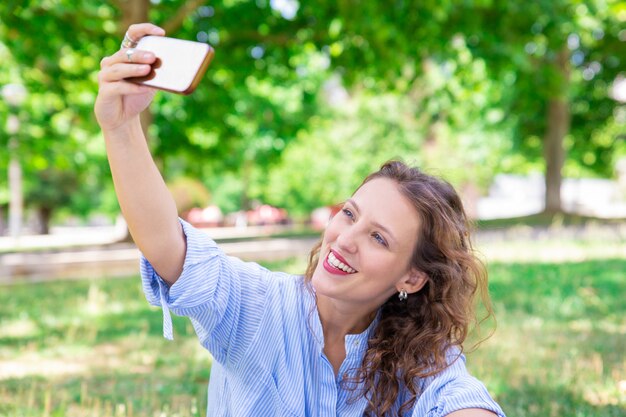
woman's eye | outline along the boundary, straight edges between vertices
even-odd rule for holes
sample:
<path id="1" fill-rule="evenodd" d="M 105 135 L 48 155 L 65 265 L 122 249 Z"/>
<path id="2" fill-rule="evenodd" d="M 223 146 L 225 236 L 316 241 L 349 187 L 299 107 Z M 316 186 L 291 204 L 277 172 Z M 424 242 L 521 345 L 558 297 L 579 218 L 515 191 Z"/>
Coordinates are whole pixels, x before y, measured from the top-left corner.
<path id="1" fill-rule="evenodd" d="M 345 215 L 351 219 L 355 218 L 354 217 L 354 215 L 349 209 L 345 208 L 341 210 L 344 214 Z"/>
<path id="2" fill-rule="evenodd" d="M 387 243 L 385 240 L 379 233 L 376 232 L 372 234 L 372 237 L 379 243 L 386 247 L 387 247 Z"/>

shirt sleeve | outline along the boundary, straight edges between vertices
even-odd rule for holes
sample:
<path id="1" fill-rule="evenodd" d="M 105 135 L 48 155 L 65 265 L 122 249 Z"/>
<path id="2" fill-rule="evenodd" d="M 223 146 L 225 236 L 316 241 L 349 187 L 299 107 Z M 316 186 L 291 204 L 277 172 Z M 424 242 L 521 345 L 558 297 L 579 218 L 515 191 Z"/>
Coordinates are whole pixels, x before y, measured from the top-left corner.
<path id="1" fill-rule="evenodd" d="M 448 355 L 451 365 L 431 380 L 417 400 L 412 413 L 412 417 L 443 417 L 453 412 L 465 409 L 476 408 L 488 410 L 500 417 L 506 416 L 500 407 L 492 398 L 484 385 L 477 379 L 469 374 L 466 368 L 464 355 L 458 355 L 458 350 L 456 354 Z"/>
<path id="2" fill-rule="evenodd" d="M 163 333 L 165 338 L 174 339 L 170 311 L 177 315 L 190 317 L 195 330 L 202 345 L 209 350 L 215 359 L 224 364 L 232 356 L 241 356 L 255 335 L 264 311 L 265 300 L 268 288 L 268 271 L 255 263 L 246 263 L 236 258 L 228 257 L 207 234 L 194 228 L 184 221 L 180 219 L 187 242 L 187 249 L 181 276 L 171 287 L 159 276 L 145 257 L 141 257 L 141 274 L 144 293 L 150 304 L 161 307 L 163 311 Z"/>

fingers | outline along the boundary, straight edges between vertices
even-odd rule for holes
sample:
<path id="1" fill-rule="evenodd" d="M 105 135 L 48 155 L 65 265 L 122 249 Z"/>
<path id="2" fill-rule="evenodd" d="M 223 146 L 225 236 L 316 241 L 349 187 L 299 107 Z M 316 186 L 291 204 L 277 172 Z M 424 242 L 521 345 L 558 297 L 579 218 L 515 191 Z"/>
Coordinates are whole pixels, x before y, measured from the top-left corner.
<path id="1" fill-rule="evenodd" d="M 132 56 L 132 63 L 128 62 L 128 57 L 126 53 L 126 49 L 115 52 L 112 56 L 104 58 L 101 62 L 101 70 L 98 77 L 100 82 L 113 82 L 122 80 L 126 78 L 147 75 L 151 70 L 151 64 L 155 62 L 156 57 L 152 52 L 135 50 Z"/>
<path id="2" fill-rule="evenodd" d="M 130 25 L 127 31 L 127 35 L 134 41 L 136 42 L 144 36 L 148 35 L 165 36 L 165 30 L 153 24 L 149 23 L 141 23 L 139 24 L 134 24 Z"/>
<path id="3" fill-rule="evenodd" d="M 126 33 L 128 37 L 135 42 L 147 35 L 164 36 L 165 30 L 151 23 L 141 23 L 130 25 Z M 129 62 L 129 59 L 126 53 L 127 49 L 125 48 L 118 51 L 114 54 L 101 60 L 100 65 L 101 69 L 119 62 Z M 150 52 L 135 50 L 132 56 L 132 63 L 138 63 L 149 64 L 153 63 L 155 59 L 154 55 Z"/>
<path id="4" fill-rule="evenodd" d="M 105 92 L 106 95 L 113 94 L 125 95 L 140 94 L 153 91 L 151 88 L 125 81 L 123 80 L 130 77 L 135 77 L 147 75 L 151 70 L 150 64 L 154 63 L 156 59 L 155 55 L 150 51 L 133 50 L 131 57 L 131 61 L 127 53 L 128 49 L 124 48 L 109 56 L 102 59 L 100 63 L 101 70 L 98 75 L 101 92 Z M 130 25 L 125 35 L 135 42 L 147 35 L 164 36 L 165 30 L 151 23 L 142 23 Z"/>
<path id="5" fill-rule="evenodd" d="M 114 54 L 108 57 L 103 58 L 100 63 L 101 69 L 103 69 L 108 66 L 111 66 L 118 63 L 127 63 L 131 64 L 129 61 L 127 53 L 128 49 L 121 49 Z M 156 59 L 154 53 L 147 51 L 135 50 L 132 54 L 132 64 L 153 64 Z"/>
<path id="6" fill-rule="evenodd" d="M 151 66 L 147 64 L 128 64 L 119 63 L 103 68 L 99 75 L 99 80 L 102 82 L 113 82 L 122 80 L 131 77 L 135 77 L 147 75 L 151 70 Z"/>
<path id="7" fill-rule="evenodd" d="M 103 94 L 102 95 L 106 97 L 111 96 L 120 96 L 131 95 L 144 94 L 150 92 L 157 92 L 154 89 L 147 86 L 126 81 L 121 81 L 119 82 L 107 84 L 106 88 L 103 89 Z"/>

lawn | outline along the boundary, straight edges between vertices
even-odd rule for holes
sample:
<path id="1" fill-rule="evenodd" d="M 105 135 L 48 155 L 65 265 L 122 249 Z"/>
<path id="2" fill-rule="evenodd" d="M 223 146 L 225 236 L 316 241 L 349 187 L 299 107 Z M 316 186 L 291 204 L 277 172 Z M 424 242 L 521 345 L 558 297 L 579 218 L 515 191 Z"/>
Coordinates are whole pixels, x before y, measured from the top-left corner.
<path id="1" fill-rule="evenodd" d="M 206 387 L 210 372 L 211 359 L 196 342 L 191 325 L 186 319 L 174 317 L 175 342 L 162 339 L 161 312 L 145 303 L 137 276 L 123 279 L 72 281 L 16 285 L 0 287 L 0 417 L 61 416 L 120 416 L 173 417 L 204 416 L 206 405 Z M 467 357 L 470 370 L 483 380 L 509 416 L 626 416 L 626 258 L 555 263 L 490 263 L 490 287 L 498 322 L 495 334 Z M 293 271 L 303 266 L 296 261 L 271 265 Z"/>

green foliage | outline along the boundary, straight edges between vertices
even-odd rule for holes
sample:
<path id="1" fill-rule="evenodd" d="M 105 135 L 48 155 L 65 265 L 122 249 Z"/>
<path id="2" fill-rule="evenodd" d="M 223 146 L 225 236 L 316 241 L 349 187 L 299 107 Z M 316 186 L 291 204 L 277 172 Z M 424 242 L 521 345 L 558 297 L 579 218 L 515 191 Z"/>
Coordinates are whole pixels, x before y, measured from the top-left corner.
<path id="1" fill-rule="evenodd" d="M 172 2 L 144 2 L 145 16 L 155 23 L 170 28 L 169 36 L 210 42 L 217 54 L 197 92 L 187 97 L 158 93 L 153 106 L 153 122 L 148 132 L 152 150 L 167 181 L 182 176 L 200 177 L 224 210 L 244 208 L 257 197 L 297 213 L 344 198 L 367 173 L 391 157 L 402 157 L 441 173 L 459 187 L 485 188 L 497 171 L 529 171 L 543 168 L 542 139 L 548 120 L 546 104 L 550 96 L 569 99 L 572 125 L 565 143 L 571 157 L 565 165 L 566 175 L 611 175 L 621 145 L 618 136 L 623 124 L 617 103 L 608 96 L 608 88 L 623 66 L 624 3 L 617 0 L 544 0 L 529 3 L 491 0 L 376 2 L 327 1 L 301 2 L 295 16 L 284 16 L 267 1 Z M 117 51 L 131 2 L 66 1 L 10 2 L 0 4 L 0 85 L 18 81 L 27 87 L 30 96 L 20 110 L 19 154 L 27 184 L 27 203 L 32 207 L 42 205 L 40 177 L 48 171 L 48 178 L 67 178 L 51 187 L 59 189 L 55 205 L 80 214 L 116 212 L 102 138 L 92 115 L 100 59 Z M 569 55 L 569 82 L 555 66 L 557 54 L 564 51 Z M 348 95 L 348 105 L 333 106 L 330 96 L 343 91 Z M 0 100 L 0 124 L 5 127 L 10 109 Z M 0 176 L 0 201 L 7 200 L 7 184 Z M 9 152 L 0 154 L 0 170 L 6 172 Z M 64 187 L 70 172 L 79 188 Z M 0 146 L 7 147 L 8 134 L 0 134 Z"/>
<path id="2" fill-rule="evenodd" d="M 415 123 L 410 110 L 403 109 L 402 104 L 407 104 L 409 100 L 399 100 L 393 95 L 368 97 L 364 95 L 360 97 L 355 97 L 342 104 L 342 109 L 336 108 L 331 118 L 318 118 L 311 121 L 311 131 L 301 133 L 294 143 L 286 151 L 280 165 L 271 171 L 265 188 L 259 187 L 259 197 L 276 205 L 283 201 L 290 207 L 300 208 L 302 214 L 322 205 L 336 204 L 349 197 L 366 175 L 376 169 L 383 161 L 394 158 L 416 159 L 422 138 L 420 130 Z M 368 125 L 362 122 L 368 120 Z"/>
<path id="3" fill-rule="evenodd" d="M 486 59 L 489 79 L 498 80 L 502 90 L 501 106 L 516 128 L 511 132 L 516 145 L 513 151 L 520 152 L 532 161 L 542 158 L 540 138 L 545 134 L 549 120 L 547 104 L 551 98 L 561 98 L 568 101 L 571 114 L 571 129 L 564 143 L 571 158 L 566 165 L 565 174 L 571 176 L 593 173 L 604 176 L 612 176 L 615 163 L 614 154 L 620 143 L 618 134 L 607 135 L 606 126 L 612 124 L 615 113 L 621 104 L 612 99 L 609 93 L 612 83 L 623 68 L 623 58 L 626 48 L 623 38 L 624 6 L 620 0 L 547 0 L 528 3 L 516 2 L 495 2 L 487 8 L 476 10 L 470 2 L 457 10 L 459 15 L 455 17 L 474 55 Z M 561 53 L 566 55 L 565 70 L 558 68 L 558 58 Z M 469 14 L 474 16 L 470 19 L 464 18 Z"/>
<path id="4" fill-rule="evenodd" d="M 112 43 L 107 39 L 115 29 L 110 6 L 95 1 L 69 2 L 35 2 L 29 3 L 8 1 L 0 5 L 0 40 L 3 57 L 3 68 L 0 72 L 0 84 L 13 82 L 25 85 L 29 97 L 19 110 L 20 129 L 17 134 L 19 147 L 16 151 L 24 173 L 25 202 L 29 207 L 55 209 L 61 206 L 72 206 L 77 214 L 85 214 L 98 208 L 99 199 L 109 177 L 103 146 L 99 143 L 98 130 L 92 115 L 96 91 L 95 74 L 106 46 Z M 91 196 L 89 206 L 80 203 L 85 199 L 78 195 L 79 191 Z M 6 117 L 8 109 L 0 108 L 0 118 Z M 0 167 L 7 163 L 2 159 Z"/>
<path id="5" fill-rule="evenodd" d="M 76 173 L 67 169 L 63 170 L 57 169 L 47 169 L 42 171 L 37 172 L 35 178 L 31 178 L 27 185 L 27 189 L 25 192 L 25 198 L 37 211 L 41 223 L 39 233 L 49 234 L 49 225 L 50 217 L 56 208 L 69 205 L 72 196 L 79 188 Z"/>
<path id="6" fill-rule="evenodd" d="M 196 179 L 185 177 L 180 177 L 167 184 L 169 190 L 172 195 L 177 207 L 179 213 L 183 213 L 195 207 L 205 207 L 209 204 L 211 196 L 209 192 L 203 184 L 202 182 Z"/>

